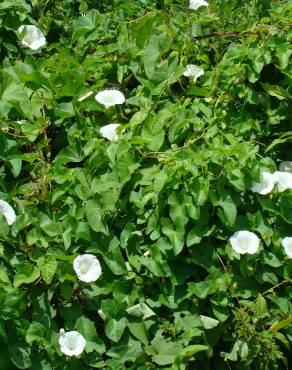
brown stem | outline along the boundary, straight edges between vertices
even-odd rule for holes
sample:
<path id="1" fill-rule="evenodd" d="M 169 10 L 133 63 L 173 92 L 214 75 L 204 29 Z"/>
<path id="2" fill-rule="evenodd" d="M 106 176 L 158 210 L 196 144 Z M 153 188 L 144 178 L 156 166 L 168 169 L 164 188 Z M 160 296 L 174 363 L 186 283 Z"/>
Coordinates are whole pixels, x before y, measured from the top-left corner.
<path id="1" fill-rule="evenodd" d="M 191 38 L 197 40 L 213 37 L 217 36 L 224 37 L 231 37 L 235 36 L 248 34 L 249 35 L 258 35 L 258 32 L 253 31 L 249 29 L 248 30 L 241 32 L 236 31 L 218 32 L 214 32 L 210 33 L 210 34 L 193 37 Z"/>

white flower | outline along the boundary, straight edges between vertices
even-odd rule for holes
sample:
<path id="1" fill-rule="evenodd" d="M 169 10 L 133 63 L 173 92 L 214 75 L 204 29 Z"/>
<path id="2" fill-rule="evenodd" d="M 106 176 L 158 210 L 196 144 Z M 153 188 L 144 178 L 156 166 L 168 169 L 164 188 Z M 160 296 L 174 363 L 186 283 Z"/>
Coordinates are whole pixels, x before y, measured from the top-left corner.
<path id="1" fill-rule="evenodd" d="M 285 237 L 281 242 L 286 254 L 288 258 L 292 258 L 292 237 Z"/>
<path id="2" fill-rule="evenodd" d="M 37 50 L 46 44 L 46 40 L 44 35 L 43 34 L 40 29 L 33 25 L 23 25 L 18 28 L 17 32 L 20 34 L 24 33 L 21 43 L 25 46 L 26 46 L 33 50 Z"/>
<path id="3" fill-rule="evenodd" d="M 286 172 L 277 171 L 273 174 L 274 178 L 274 181 L 277 185 L 278 191 L 280 192 L 284 191 L 288 189 L 292 189 L 292 173 Z"/>
<path id="4" fill-rule="evenodd" d="M 6 219 L 8 224 L 11 225 L 15 222 L 16 218 L 16 215 L 14 210 L 6 201 L 2 200 L 0 200 L 0 212 L 4 215 Z"/>
<path id="5" fill-rule="evenodd" d="M 204 6 L 209 6 L 208 2 L 207 2 L 203 0 L 190 0 L 189 7 L 189 9 L 197 10 L 199 7 Z"/>
<path id="6" fill-rule="evenodd" d="M 73 262 L 73 267 L 78 277 L 81 281 L 88 282 L 93 282 L 97 280 L 101 275 L 102 272 L 99 260 L 93 255 L 91 254 L 84 254 L 76 257 Z"/>
<path id="7" fill-rule="evenodd" d="M 233 234 L 230 238 L 230 242 L 232 247 L 234 251 L 240 254 L 254 254 L 258 251 L 259 245 L 259 239 L 255 233 L 247 231 L 243 230 L 245 231 L 239 231 Z"/>
<path id="8" fill-rule="evenodd" d="M 186 67 L 185 71 L 184 71 L 183 75 L 187 77 L 193 77 L 193 81 L 196 82 L 197 78 L 198 78 L 204 74 L 204 70 L 198 66 L 193 64 L 188 64 Z"/>
<path id="9" fill-rule="evenodd" d="M 275 181 L 274 175 L 268 172 L 263 172 L 261 175 L 261 181 L 258 183 L 253 183 L 252 186 L 251 190 L 260 194 L 264 195 L 269 193 L 273 190 Z"/>
<path id="10" fill-rule="evenodd" d="M 84 349 L 86 344 L 86 340 L 85 339 L 79 332 L 75 331 L 64 332 L 64 328 L 60 330 L 59 343 L 61 352 L 68 356 L 80 356 Z"/>
<path id="11" fill-rule="evenodd" d="M 124 95 L 119 91 L 117 90 L 106 90 L 99 92 L 95 97 L 96 101 L 108 108 L 115 105 L 122 104 L 124 103 L 125 99 Z"/>
<path id="12" fill-rule="evenodd" d="M 102 136 L 112 142 L 114 142 L 118 140 L 117 128 L 121 125 L 119 124 L 111 124 L 104 126 L 101 129 L 100 127 L 100 132 Z M 123 129 L 122 132 L 124 131 Z"/>
<path id="13" fill-rule="evenodd" d="M 292 173 L 292 162 L 290 161 L 285 161 L 281 162 L 281 163 L 279 167 L 280 171 L 285 172 L 287 172 Z"/>

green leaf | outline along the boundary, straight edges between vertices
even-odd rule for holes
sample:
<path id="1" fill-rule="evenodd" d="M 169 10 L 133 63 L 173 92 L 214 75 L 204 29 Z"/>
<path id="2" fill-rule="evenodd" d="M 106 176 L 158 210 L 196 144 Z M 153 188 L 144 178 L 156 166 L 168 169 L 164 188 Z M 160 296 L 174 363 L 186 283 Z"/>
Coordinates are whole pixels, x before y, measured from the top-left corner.
<path id="1" fill-rule="evenodd" d="M 29 263 L 21 263 L 23 264 L 18 264 L 16 267 L 16 273 L 14 279 L 14 287 L 18 287 L 23 284 L 29 284 L 33 282 L 38 279 L 40 275 L 40 271 L 39 268 Z"/>
<path id="2" fill-rule="evenodd" d="M 283 320 L 279 321 L 278 321 L 271 326 L 269 330 L 273 331 L 271 332 L 276 332 L 292 324 L 292 315 L 289 316 L 289 317 Z"/>
<path id="3" fill-rule="evenodd" d="M 58 235 L 58 231 L 59 227 L 58 228 L 58 223 L 52 220 L 45 214 L 41 212 L 39 214 L 39 225 L 44 232 L 48 235 L 52 237 L 54 237 Z"/>
<path id="4" fill-rule="evenodd" d="M 104 353 L 106 349 L 104 343 L 98 338 L 96 329 L 94 323 L 86 317 L 82 316 L 76 322 L 76 330 L 84 336 L 86 340 L 86 344 L 85 351 L 88 353 L 95 351 L 99 353 L 99 354 L 103 354 Z"/>
<path id="5" fill-rule="evenodd" d="M 190 86 L 186 92 L 187 95 L 189 95 L 201 97 L 209 97 L 211 94 L 211 90 L 207 89 L 208 88 L 203 88 L 195 86 Z"/>
<path id="6" fill-rule="evenodd" d="M 107 226 L 104 221 L 103 218 L 102 210 L 96 201 L 92 200 L 88 200 L 85 205 L 85 207 L 86 217 L 89 224 L 92 229 L 97 232 L 101 232 L 105 234 L 106 235 L 108 235 L 108 230 Z"/>
<path id="7" fill-rule="evenodd" d="M 219 323 L 219 321 L 210 317 L 204 316 L 205 315 L 200 315 L 200 317 L 202 324 L 205 329 L 212 329 L 218 325 Z"/>
<path id="8" fill-rule="evenodd" d="M 29 345 L 35 341 L 38 342 L 42 342 L 46 341 L 45 337 L 46 333 L 46 329 L 44 325 L 38 322 L 32 322 L 29 326 L 29 327 L 26 333 L 26 340 Z"/>
<path id="9" fill-rule="evenodd" d="M 287 223 L 292 224 L 292 211 L 291 213 L 292 205 L 292 195 L 290 194 L 285 195 L 281 196 L 279 200 L 280 207 L 281 211 L 281 215 L 282 217 Z"/>
<path id="10" fill-rule="evenodd" d="M 254 314 L 256 319 L 259 319 L 266 316 L 267 314 L 267 304 L 265 299 L 260 293 L 259 295 L 255 302 L 253 306 L 254 306 Z"/>
<path id="11" fill-rule="evenodd" d="M 195 354 L 199 352 L 208 350 L 209 348 L 208 346 L 204 345 L 189 345 L 185 348 L 183 348 L 179 355 L 177 357 L 175 361 L 177 363 L 183 363 L 183 361 L 190 357 L 194 356 Z"/>
<path id="12" fill-rule="evenodd" d="M 115 364 L 115 368 L 121 364 L 122 363 L 123 364 L 128 361 L 134 363 L 136 362 L 139 357 L 143 352 L 141 347 L 141 343 L 137 341 L 129 340 L 128 344 L 120 346 L 112 347 L 107 353 L 108 356 L 117 359 L 117 361 Z"/>
<path id="13" fill-rule="evenodd" d="M 146 352 L 151 353 L 154 349 L 154 352 L 152 356 L 152 360 L 157 364 L 163 366 L 168 365 L 174 363 L 174 362 L 176 358 L 182 350 L 182 346 L 178 343 L 168 341 L 167 342 L 163 336 L 161 331 L 158 331 L 155 336 L 155 337 L 151 342 L 151 346 L 147 347 L 146 348 Z"/>
<path id="14" fill-rule="evenodd" d="M 147 329 L 145 324 L 144 321 L 140 321 L 142 322 L 128 322 L 127 327 L 128 325 L 129 330 L 134 337 L 144 344 L 147 345 L 149 344 L 148 335 Z"/>
<path id="15" fill-rule="evenodd" d="M 23 343 L 19 342 L 14 342 L 9 346 L 9 350 L 10 358 L 13 363 L 17 368 L 22 369 L 28 369 L 32 364 L 28 350 L 28 346 L 27 348 Z"/>
<path id="16" fill-rule="evenodd" d="M 156 36 L 158 35 L 153 35 L 150 39 L 150 40 L 145 50 L 143 58 L 144 67 L 147 78 L 151 78 L 154 72 L 155 68 L 155 63 L 160 54 L 168 48 L 170 42 L 169 38 L 164 35 Z"/>
<path id="17" fill-rule="evenodd" d="M 223 190 L 224 191 L 220 192 L 219 205 L 222 207 L 223 213 L 220 208 L 218 211 L 219 215 L 223 221 L 224 222 L 228 225 L 231 226 L 235 223 L 237 215 L 237 210 L 234 202 L 232 198 L 228 193 L 227 191 Z"/>
<path id="18" fill-rule="evenodd" d="M 115 237 L 100 236 L 97 240 L 98 245 L 91 247 L 89 251 L 101 253 L 104 260 L 111 271 L 116 275 L 122 275 L 128 272 L 126 264 L 120 249 L 119 240 Z"/>
<path id="19" fill-rule="evenodd" d="M 114 319 L 111 319 L 106 323 L 105 328 L 105 332 L 108 338 L 115 342 L 117 342 L 120 340 L 127 325 L 126 319 L 124 318 L 122 318 L 118 320 Z"/>
<path id="20" fill-rule="evenodd" d="M 141 317 L 143 321 L 144 320 L 156 314 L 143 302 L 142 302 L 131 307 L 126 310 L 128 314 L 137 317 Z"/>
<path id="21" fill-rule="evenodd" d="M 177 255 L 181 252 L 184 246 L 184 230 L 180 229 L 175 229 L 173 224 L 172 224 L 170 220 L 166 219 L 161 219 L 162 231 L 168 238 L 170 241 L 173 248 L 174 254 Z"/>
<path id="22" fill-rule="evenodd" d="M 265 83 L 261 83 L 261 85 L 266 92 L 270 95 L 275 97 L 281 100 L 285 99 L 290 100 L 292 99 L 292 95 L 287 91 L 281 87 L 277 85 L 272 85 Z"/>
<path id="23" fill-rule="evenodd" d="M 50 284 L 56 272 L 57 268 L 57 262 L 53 257 L 49 257 L 45 258 L 46 257 L 42 257 L 37 260 L 38 269 L 39 268 L 40 269 L 40 273 L 46 284 Z"/>
<path id="24" fill-rule="evenodd" d="M 98 11 L 96 10 L 91 10 L 91 11 L 75 19 L 72 26 L 73 33 L 72 38 L 73 42 L 78 41 L 78 39 L 86 34 L 90 31 L 94 30 L 96 27 L 98 22 L 99 16 Z"/>

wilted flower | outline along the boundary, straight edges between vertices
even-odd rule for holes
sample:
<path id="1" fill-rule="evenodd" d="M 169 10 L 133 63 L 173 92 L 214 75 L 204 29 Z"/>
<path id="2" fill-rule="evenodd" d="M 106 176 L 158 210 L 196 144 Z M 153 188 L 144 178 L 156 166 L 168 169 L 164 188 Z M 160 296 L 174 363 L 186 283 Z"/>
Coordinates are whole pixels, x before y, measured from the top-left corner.
<path id="1" fill-rule="evenodd" d="M 239 231 L 234 233 L 230 238 L 230 242 L 232 247 L 234 251 L 240 254 L 254 254 L 258 251 L 259 245 L 259 239 L 255 233 L 247 231 L 243 230 L 245 231 Z"/>
<path id="2" fill-rule="evenodd" d="M 88 92 L 82 96 L 78 98 L 78 101 L 81 102 L 92 95 L 94 92 L 92 91 L 90 91 Z"/>
<path id="3" fill-rule="evenodd" d="M 277 185 L 278 191 L 280 192 L 284 191 L 288 189 L 292 189 L 292 173 L 286 172 L 277 171 L 273 174 L 274 178 L 274 181 Z"/>
<path id="4" fill-rule="evenodd" d="M 11 225 L 15 222 L 16 218 L 16 215 L 14 210 L 6 201 L 2 200 L 0 200 L 0 212 L 4 215 L 6 219 L 8 224 Z"/>
<path id="5" fill-rule="evenodd" d="M 99 260 L 93 255 L 91 254 L 84 254 L 76 257 L 73 262 L 73 267 L 78 277 L 81 281 L 88 282 L 93 282 L 97 280 L 101 275 L 102 272 Z"/>
<path id="6" fill-rule="evenodd" d="M 112 142 L 114 142 L 118 140 L 117 128 L 121 125 L 119 124 L 111 124 L 104 126 L 101 129 L 100 127 L 100 132 L 102 136 Z"/>
<path id="7" fill-rule="evenodd" d="M 209 6 L 208 2 L 207 2 L 203 0 L 190 0 L 189 7 L 189 9 L 196 10 L 200 7 L 203 6 Z"/>
<path id="8" fill-rule="evenodd" d="M 96 101 L 108 108 L 111 106 L 122 104 L 124 103 L 125 99 L 124 95 L 119 91 L 117 90 L 106 90 L 99 92 L 95 97 Z"/>
<path id="9" fill-rule="evenodd" d="M 198 66 L 193 64 L 188 64 L 186 67 L 186 69 L 183 74 L 184 76 L 188 77 L 192 77 L 194 82 L 196 82 L 197 78 L 198 78 L 204 74 L 204 70 Z"/>
<path id="10" fill-rule="evenodd" d="M 18 28 L 17 32 L 20 34 L 24 33 L 23 38 L 22 36 L 21 42 L 24 46 L 28 47 L 33 50 L 37 50 L 46 44 L 46 40 L 44 35 L 43 34 L 40 29 L 33 25 L 23 25 Z"/>
<path id="11" fill-rule="evenodd" d="M 281 163 L 279 167 L 280 171 L 285 172 L 287 172 L 292 173 L 292 162 L 290 161 L 285 161 L 281 162 Z"/>
<path id="12" fill-rule="evenodd" d="M 275 181 L 274 175 L 268 172 L 263 172 L 261 175 L 261 181 L 258 183 L 253 183 L 252 186 L 251 190 L 260 194 L 264 195 L 269 193 L 273 190 Z"/>
<path id="13" fill-rule="evenodd" d="M 292 237 L 285 237 L 281 242 L 286 254 L 288 258 L 292 258 Z"/>
<path id="14" fill-rule="evenodd" d="M 59 343 L 61 352 L 68 356 L 80 356 L 83 351 L 85 347 L 86 343 L 86 341 L 84 337 L 79 332 L 75 331 L 64 332 L 64 328 L 60 330 Z"/>

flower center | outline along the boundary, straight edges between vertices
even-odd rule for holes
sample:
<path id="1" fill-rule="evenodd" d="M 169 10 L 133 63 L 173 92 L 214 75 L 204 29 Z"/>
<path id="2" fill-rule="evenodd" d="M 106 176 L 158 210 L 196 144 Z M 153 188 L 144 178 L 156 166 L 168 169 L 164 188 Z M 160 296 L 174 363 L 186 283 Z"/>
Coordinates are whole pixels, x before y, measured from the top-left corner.
<path id="1" fill-rule="evenodd" d="M 80 269 L 81 273 L 86 274 L 88 272 L 89 268 L 89 266 L 87 265 L 81 265 Z"/>
<path id="2" fill-rule="evenodd" d="M 241 245 L 241 247 L 245 252 L 248 248 L 248 241 L 246 240 L 242 240 Z"/>

